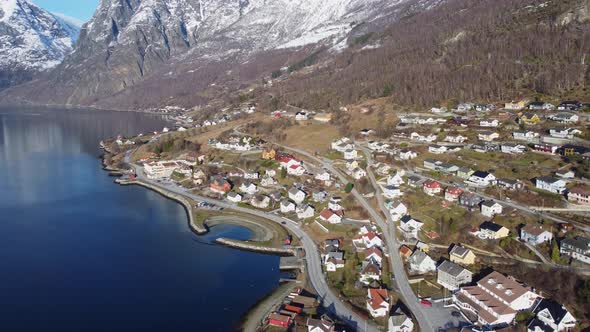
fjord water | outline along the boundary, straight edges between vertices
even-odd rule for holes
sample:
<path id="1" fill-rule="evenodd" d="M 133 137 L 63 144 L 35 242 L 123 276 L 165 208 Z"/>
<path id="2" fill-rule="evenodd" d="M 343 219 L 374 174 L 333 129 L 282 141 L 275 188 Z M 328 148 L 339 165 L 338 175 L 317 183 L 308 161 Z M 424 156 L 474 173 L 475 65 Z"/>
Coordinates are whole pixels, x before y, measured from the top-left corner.
<path id="1" fill-rule="evenodd" d="M 117 186 L 100 166 L 98 143 L 102 138 L 120 134 L 127 135 L 161 128 L 164 124 L 160 117 L 134 113 L 91 111 L 19 109 L 1 109 L 0 117 L 0 329 L 4 331 L 230 331 L 236 328 L 242 315 L 258 300 L 277 286 L 279 275 L 277 257 L 239 251 L 212 244 L 213 240 L 220 236 L 244 239 L 250 235 L 247 229 L 231 226 L 218 226 L 205 236 L 196 236 L 189 230 L 185 212 L 180 205 L 144 188 Z"/>

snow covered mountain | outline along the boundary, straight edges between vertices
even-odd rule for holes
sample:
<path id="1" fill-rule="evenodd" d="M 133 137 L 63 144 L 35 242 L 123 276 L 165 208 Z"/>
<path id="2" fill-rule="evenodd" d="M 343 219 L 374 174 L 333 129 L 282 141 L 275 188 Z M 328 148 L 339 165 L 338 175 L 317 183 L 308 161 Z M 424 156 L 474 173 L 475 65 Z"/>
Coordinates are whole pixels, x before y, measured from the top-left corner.
<path id="1" fill-rule="evenodd" d="M 46 86 L 26 87 L 38 98 L 50 99 L 56 103 L 81 104 L 94 104 L 111 96 L 124 94 L 155 77 L 179 75 L 179 67 L 193 74 L 190 80 L 196 83 L 195 91 L 211 83 L 225 71 L 231 70 L 230 64 L 245 63 L 270 54 L 294 52 L 299 48 L 316 43 L 332 46 L 346 38 L 355 28 L 384 20 L 392 20 L 409 10 L 425 10 L 445 0 L 101 0 L 92 20 L 82 27 L 76 48 L 52 74 Z M 28 95 L 22 99 L 32 99 Z"/>
<path id="2" fill-rule="evenodd" d="M 27 0 L 0 0 L 0 88 L 27 80 L 37 73 L 57 66 L 72 49 L 78 34 L 79 28 L 62 20 Z"/>

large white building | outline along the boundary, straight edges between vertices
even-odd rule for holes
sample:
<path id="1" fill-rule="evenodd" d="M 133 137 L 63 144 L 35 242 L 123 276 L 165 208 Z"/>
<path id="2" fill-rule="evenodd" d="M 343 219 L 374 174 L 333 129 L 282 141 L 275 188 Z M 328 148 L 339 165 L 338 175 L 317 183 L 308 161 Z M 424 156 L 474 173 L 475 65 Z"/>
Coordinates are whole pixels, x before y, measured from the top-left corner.
<path id="1" fill-rule="evenodd" d="M 494 271 L 482 279 L 474 286 L 467 286 L 463 287 L 453 295 L 453 303 L 462 310 L 465 310 L 476 316 L 479 325 L 490 327 L 510 324 L 515 318 L 517 311 L 530 309 L 533 305 L 538 297 L 530 288 L 523 285 L 512 277 L 504 275 L 498 272 Z"/>

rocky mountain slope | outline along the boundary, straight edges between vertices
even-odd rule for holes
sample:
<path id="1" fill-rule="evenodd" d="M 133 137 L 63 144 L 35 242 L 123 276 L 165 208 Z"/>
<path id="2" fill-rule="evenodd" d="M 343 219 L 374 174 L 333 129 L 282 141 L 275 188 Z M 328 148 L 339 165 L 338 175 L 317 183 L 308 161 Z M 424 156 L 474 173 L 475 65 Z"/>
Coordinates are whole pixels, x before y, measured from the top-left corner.
<path id="1" fill-rule="evenodd" d="M 72 49 L 78 34 L 79 28 L 57 17 L 26 0 L 0 0 L 0 89 L 12 85 L 31 79 L 33 75 L 57 66 Z"/>
<path id="2" fill-rule="evenodd" d="M 332 45 L 348 35 L 356 27 L 375 20 L 392 20 L 410 6 L 415 10 L 424 10 L 436 5 L 442 0 L 211 0 L 102 0 L 92 20 L 82 28 L 76 50 L 50 75 L 16 92 L 17 96 L 42 102 L 103 105 L 111 103 L 113 97 L 126 96 L 134 90 L 156 89 L 155 78 L 184 76 L 183 81 L 194 82 L 196 90 L 204 88 L 234 65 L 251 61 L 261 55 L 280 54 L 287 57 L 295 49 L 319 42 Z M 177 95 L 192 92 L 184 90 L 172 93 Z"/>

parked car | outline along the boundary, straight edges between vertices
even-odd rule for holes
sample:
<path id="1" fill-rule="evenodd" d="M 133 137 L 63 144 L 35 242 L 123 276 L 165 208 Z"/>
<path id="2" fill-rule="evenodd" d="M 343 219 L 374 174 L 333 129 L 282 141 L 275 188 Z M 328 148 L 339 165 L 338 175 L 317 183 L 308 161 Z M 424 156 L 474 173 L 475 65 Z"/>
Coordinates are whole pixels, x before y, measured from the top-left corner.
<path id="1" fill-rule="evenodd" d="M 422 299 L 420 303 L 421 303 L 421 305 L 428 307 L 432 307 L 432 302 L 426 299 Z"/>

